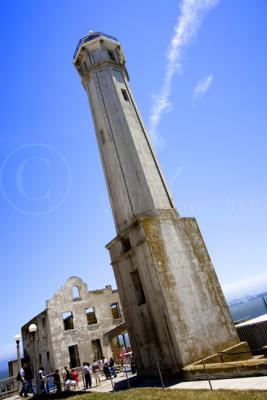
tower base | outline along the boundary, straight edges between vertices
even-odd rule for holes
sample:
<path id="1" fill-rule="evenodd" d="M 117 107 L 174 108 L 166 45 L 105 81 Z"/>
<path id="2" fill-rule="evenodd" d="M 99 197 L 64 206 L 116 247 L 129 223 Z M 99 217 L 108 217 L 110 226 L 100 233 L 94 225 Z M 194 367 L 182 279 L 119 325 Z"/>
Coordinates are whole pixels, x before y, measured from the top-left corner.
<path id="1" fill-rule="evenodd" d="M 219 283 L 195 218 L 179 218 L 174 209 L 169 210 L 158 210 L 153 214 L 139 216 L 126 230 L 106 246 L 109 250 L 124 313 L 127 322 L 130 338 L 139 372 L 152 375 L 157 372 L 158 362 L 163 373 L 170 375 L 181 373 L 184 367 L 208 356 L 240 343 Z"/>

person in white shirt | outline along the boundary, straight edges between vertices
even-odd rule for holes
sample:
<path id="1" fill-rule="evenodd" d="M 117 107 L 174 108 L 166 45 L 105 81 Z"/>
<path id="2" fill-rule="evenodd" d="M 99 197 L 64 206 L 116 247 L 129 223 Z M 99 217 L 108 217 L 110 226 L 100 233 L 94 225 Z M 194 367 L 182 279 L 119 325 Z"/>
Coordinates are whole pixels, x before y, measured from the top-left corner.
<path id="1" fill-rule="evenodd" d="M 22 366 L 19 372 L 20 374 L 20 380 L 22 384 L 22 387 L 19 393 L 19 396 L 24 397 L 22 396 L 27 397 L 28 397 L 28 390 L 27 392 L 28 386 L 27 382 L 25 378 L 24 364 L 23 367 Z"/>
<path id="2" fill-rule="evenodd" d="M 85 379 L 85 389 L 88 389 L 89 386 L 91 389 L 92 383 L 91 375 L 92 369 L 92 368 L 89 363 L 83 363 L 83 371 Z"/>

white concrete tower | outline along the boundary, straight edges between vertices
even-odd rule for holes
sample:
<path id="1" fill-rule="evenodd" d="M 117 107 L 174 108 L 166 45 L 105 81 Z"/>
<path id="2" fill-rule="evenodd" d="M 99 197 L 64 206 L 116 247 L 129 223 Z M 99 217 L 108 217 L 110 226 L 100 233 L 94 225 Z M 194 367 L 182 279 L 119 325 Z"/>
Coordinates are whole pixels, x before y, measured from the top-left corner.
<path id="1" fill-rule="evenodd" d="M 195 218 L 180 218 L 177 212 L 147 135 L 128 83 L 129 78 L 125 65 L 125 59 L 119 43 L 116 39 L 103 33 L 95 32 L 80 40 L 74 55 L 74 64 L 80 74 L 83 85 L 88 95 L 117 231 L 118 236 L 106 246 L 109 250 L 125 316 L 128 325 L 129 333 L 139 371 L 151 375 L 156 369 L 156 360 L 166 374 L 178 373 L 185 366 L 201 358 L 239 343 L 237 335 L 215 272 L 197 224 Z"/>

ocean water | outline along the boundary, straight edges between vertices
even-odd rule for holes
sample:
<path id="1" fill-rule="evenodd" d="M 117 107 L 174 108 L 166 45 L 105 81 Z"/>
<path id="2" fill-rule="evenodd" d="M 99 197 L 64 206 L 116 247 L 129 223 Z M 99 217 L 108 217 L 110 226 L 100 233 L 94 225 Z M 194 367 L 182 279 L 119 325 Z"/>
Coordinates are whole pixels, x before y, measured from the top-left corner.
<path id="1" fill-rule="evenodd" d="M 0 370 L 0 380 L 3 379 L 7 378 L 8 376 L 8 370 L 7 369 L 4 369 Z"/>
<path id="2" fill-rule="evenodd" d="M 261 316 L 262 315 L 267 313 L 267 298 L 265 301 L 266 295 L 265 297 L 261 297 L 254 299 L 252 299 L 246 302 L 240 304 L 229 306 L 229 309 L 231 314 L 234 321 L 235 322 L 239 321 L 240 322 Z"/>

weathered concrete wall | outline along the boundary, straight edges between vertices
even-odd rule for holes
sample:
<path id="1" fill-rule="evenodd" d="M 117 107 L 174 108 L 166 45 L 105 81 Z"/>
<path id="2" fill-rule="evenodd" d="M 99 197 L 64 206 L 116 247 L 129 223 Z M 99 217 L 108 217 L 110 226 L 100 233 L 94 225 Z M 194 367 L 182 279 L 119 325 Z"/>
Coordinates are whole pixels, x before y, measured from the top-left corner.
<path id="1" fill-rule="evenodd" d="M 78 345 L 80 362 L 92 362 L 94 357 L 92 346 L 92 340 L 100 339 L 102 350 L 104 356 L 111 356 L 109 346 L 103 342 L 103 334 L 118 324 L 122 322 L 123 318 L 121 305 L 120 308 L 122 317 L 114 320 L 111 312 L 110 305 L 117 302 L 120 303 L 118 292 L 112 290 L 111 286 L 107 286 L 105 289 L 88 292 L 87 286 L 79 277 L 71 277 L 66 283 L 47 303 L 47 310 L 50 328 L 53 352 L 56 368 L 62 368 L 66 365 L 69 365 L 69 354 L 68 347 L 74 345 Z M 63 317 L 63 312 L 73 312 L 74 329 L 68 330 L 64 330 Z M 94 307 L 97 319 L 97 324 L 92 325 L 88 325 L 85 309 L 89 307 Z M 74 300 L 71 293 L 74 286 L 79 288 L 80 294 L 80 298 Z"/>
<path id="2" fill-rule="evenodd" d="M 32 363 L 33 361 L 33 342 L 31 333 L 29 331 L 29 327 L 32 323 L 37 325 L 37 331 L 35 335 L 35 341 L 36 357 L 37 367 L 43 366 L 46 372 L 53 372 L 55 366 L 54 363 L 50 331 L 47 310 L 45 310 L 37 315 L 21 328 L 23 345 L 24 353 L 25 358 L 29 357 Z"/>
<path id="3" fill-rule="evenodd" d="M 29 332 L 29 328 L 30 324 L 35 323 L 38 327 L 36 335 L 36 351 L 37 367 L 43 366 L 47 372 L 52 372 L 56 368 L 62 369 L 65 365 L 69 366 L 70 361 L 68 347 L 74 345 L 78 345 L 79 356 L 81 365 L 84 361 L 88 362 L 92 362 L 94 357 L 92 347 L 92 340 L 99 339 L 101 343 L 102 351 L 104 356 L 108 357 L 112 356 L 109 344 L 103 341 L 103 334 L 121 323 L 124 319 L 118 292 L 109 285 L 104 289 L 91 291 L 88 292 L 87 286 L 79 277 L 71 277 L 62 288 L 59 289 L 51 299 L 47 301 L 47 309 L 35 317 L 22 327 L 22 336 L 24 352 L 26 356 L 33 360 L 32 336 Z M 64 312 L 72 312 L 74 321 L 74 329 L 64 330 L 63 315 Z M 92 325 L 88 325 L 85 309 L 90 307 L 94 307 L 97 319 L 97 323 Z M 109 306 L 114 303 L 118 303 L 121 315 L 121 318 L 113 319 L 112 313 Z M 79 298 L 73 298 L 72 287 L 78 287 L 80 294 Z"/>
<path id="4" fill-rule="evenodd" d="M 162 368 L 168 373 L 172 371 L 178 371 L 183 367 L 199 359 L 236 344 L 239 340 L 217 278 L 196 222 L 193 218 L 177 218 L 174 213 L 169 213 L 165 211 L 156 216 L 142 218 L 125 233 L 129 239 L 132 248 L 125 254 L 119 237 L 108 245 L 125 315 L 132 344 L 137 357 L 139 369 L 146 372 L 156 368 L 156 361 L 160 361 Z M 132 280 L 131 273 L 138 269 L 146 300 L 144 304 L 138 305 L 136 297 L 136 289 Z"/>

